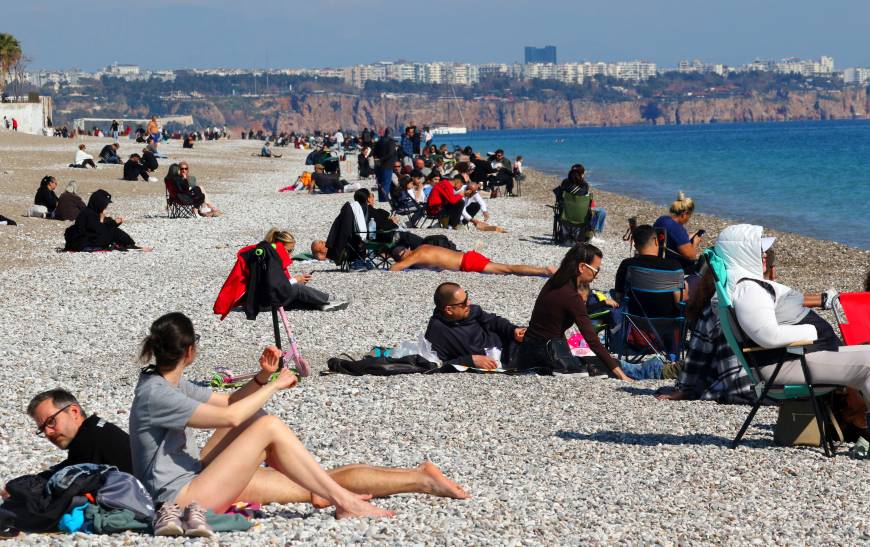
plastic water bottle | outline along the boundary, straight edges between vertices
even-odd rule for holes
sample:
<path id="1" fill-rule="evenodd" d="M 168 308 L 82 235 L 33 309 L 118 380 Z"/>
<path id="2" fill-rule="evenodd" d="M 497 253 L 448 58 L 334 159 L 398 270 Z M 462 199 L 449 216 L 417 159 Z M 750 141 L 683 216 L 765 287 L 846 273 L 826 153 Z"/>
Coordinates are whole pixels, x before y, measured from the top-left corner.
<path id="1" fill-rule="evenodd" d="M 374 219 L 370 219 L 368 223 L 368 239 L 375 239 L 377 229 L 376 228 L 376 224 Z"/>

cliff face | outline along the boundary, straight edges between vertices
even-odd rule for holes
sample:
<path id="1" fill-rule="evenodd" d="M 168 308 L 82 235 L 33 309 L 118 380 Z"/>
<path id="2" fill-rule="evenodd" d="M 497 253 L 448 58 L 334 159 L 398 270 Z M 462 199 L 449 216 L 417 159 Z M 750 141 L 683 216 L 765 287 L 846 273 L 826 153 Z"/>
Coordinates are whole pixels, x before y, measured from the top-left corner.
<path id="1" fill-rule="evenodd" d="M 235 131 L 249 128 L 280 132 L 370 128 L 400 127 L 413 120 L 419 125 L 443 124 L 464 125 L 471 130 L 656 124 L 694 124 L 728 122 L 846 119 L 867 118 L 869 110 L 867 88 L 850 88 L 842 91 L 809 91 L 722 97 L 686 97 L 676 100 L 636 100 L 606 103 L 558 98 L 547 100 L 507 100 L 491 98 L 458 100 L 446 98 L 435 99 L 414 95 L 387 95 L 383 97 L 365 98 L 352 95 L 319 93 L 266 98 L 226 97 L 192 100 L 167 101 L 163 106 L 168 114 L 192 114 L 198 125 L 225 125 Z M 148 116 L 147 108 L 131 109 L 120 103 L 103 107 L 79 101 L 64 101 L 67 113 L 80 112 L 94 114 L 102 108 L 126 115 Z"/>
<path id="2" fill-rule="evenodd" d="M 868 98 L 866 88 L 823 92 L 814 91 L 718 98 L 688 97 L 683 100 L 655 101 L 646 100 L 600 103 L 560 98 L 546 101 L 483 99 L 467 100 L 433 99 L 417 96 L 388 96 L 373 99 L 347 95 L 318 94 L 275 98 L 253 99 L 248 105 L 231 108 L 218 99 L 209 105 L 199 105 L 194 114 L 237 128 L 263 128 L 280 131 L 294 131 L 333 130 L 338 127 L 349 128 L 401 126 L 412 120 L 419 124 L 445 123 L 449 125 L 463 125 L 460 111 L 469 130 L 622 125 L 657 123 L 662 124 L 688 124 L 728 122 L 846 119 L 865 118 L 868 114 Z"/>

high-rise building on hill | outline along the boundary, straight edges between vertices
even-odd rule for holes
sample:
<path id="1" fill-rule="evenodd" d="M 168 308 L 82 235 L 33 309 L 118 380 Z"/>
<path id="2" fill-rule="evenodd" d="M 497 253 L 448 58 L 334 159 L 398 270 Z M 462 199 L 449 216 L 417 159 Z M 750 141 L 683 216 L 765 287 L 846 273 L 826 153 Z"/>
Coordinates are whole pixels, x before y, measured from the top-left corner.
<path id="1" fill-rule="evenodd" d="M 524 61 L 525 64 L 537 63 L 546 64 L 556 64 L 557 60 L 556 47 L 549 45 L 541 48 L 530 46 L 525 46 Z"/>

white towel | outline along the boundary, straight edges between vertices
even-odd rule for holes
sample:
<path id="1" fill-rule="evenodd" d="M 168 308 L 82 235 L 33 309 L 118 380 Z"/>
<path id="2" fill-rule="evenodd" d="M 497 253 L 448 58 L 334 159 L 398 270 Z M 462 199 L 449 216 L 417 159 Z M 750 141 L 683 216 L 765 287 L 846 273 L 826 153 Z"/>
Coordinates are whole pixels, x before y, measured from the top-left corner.
<path id="1" fill-rule="evenodd" d="M 351 208 L 354 216 L 356 227 L 356 231 L 360 234 L 366 234 L 368 231 L 366 216 L 363 210 L 361 205 L 356 201 L 351 201 Z"/>

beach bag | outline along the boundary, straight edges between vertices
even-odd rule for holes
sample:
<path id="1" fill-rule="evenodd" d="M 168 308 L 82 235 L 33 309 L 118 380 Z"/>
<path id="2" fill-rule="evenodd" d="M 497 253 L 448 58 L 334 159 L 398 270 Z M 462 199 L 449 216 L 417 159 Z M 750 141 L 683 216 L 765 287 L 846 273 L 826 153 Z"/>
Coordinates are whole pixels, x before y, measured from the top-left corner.
<path id="1" fill-rule="evenodd" d="M 791 399 L 782 402 L 774 433 L 774 440 L 777 445 L 784 446 L 820 446 L 820 440 L 819 431 L 812 403 L 809 399 Z M 834 430 L 833 437 L 839 441 L 843 441 L 843 433 L 835 416 L 827 406 L 821 410 L 827 413 Z"/>
<path id="2" fill-rule="evenodd" d="M 133 475 L 115 470 L 107 473 L 105 477 L 105 482 L 96 494 L 96 502 L 105 507 L 116 510 L 129 510 L 139 519 L 149 521 L 154 517 L 154 505 L 151 497 L 140 482 Z"/>
<path id="3" fill-rule="evenodd" d="M 33 205 L 26 211 L 24 216 L 30 217 L 43 218 L 43 219 L 48 217 L 48 210 L 46 206 L 40 205 Z"/>
<path id="4" fill-rule="evenodd" d="M 429 361 L 418 355 L 407 355 L 401 358 L 387 357 L 365 357 L 359 360 L 336 358 L 329 359 L 327 363 L 329 371 L 333 373 L 344 374 L 355 376 L 371 375 L 380 376 L 389 376 L 407 374 L 432 373 L 440 369 L 440 365 Z"/>
<path id="5" fill-rule="evenodd" d="M 546 347 L 551 367 L 554 372 L 568 373 L 573 372 L 577 372 L 582 362 L 572 352 L 567 340 L 563 337 L 559 337 L 547 340 Z"/>

